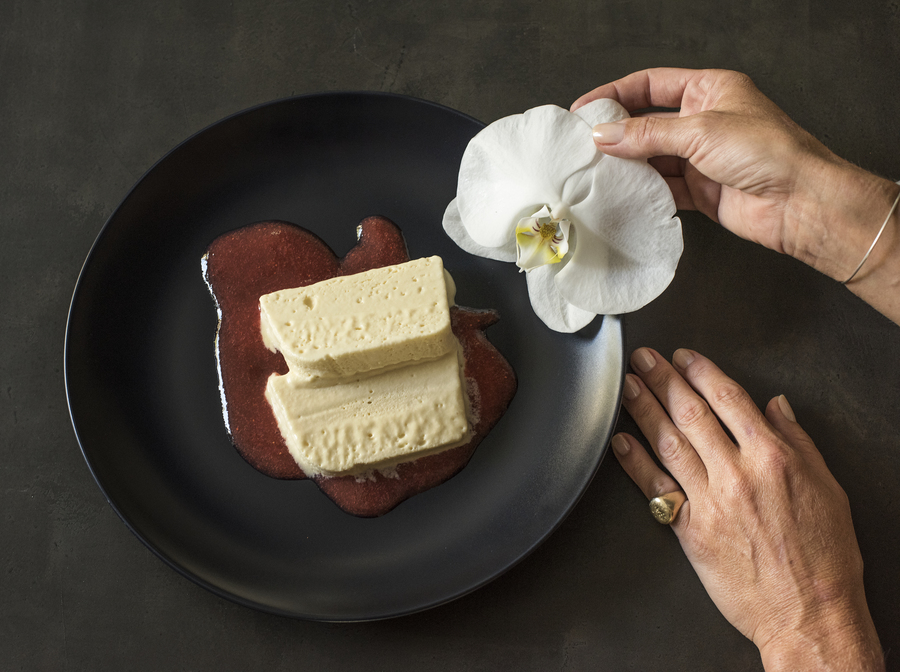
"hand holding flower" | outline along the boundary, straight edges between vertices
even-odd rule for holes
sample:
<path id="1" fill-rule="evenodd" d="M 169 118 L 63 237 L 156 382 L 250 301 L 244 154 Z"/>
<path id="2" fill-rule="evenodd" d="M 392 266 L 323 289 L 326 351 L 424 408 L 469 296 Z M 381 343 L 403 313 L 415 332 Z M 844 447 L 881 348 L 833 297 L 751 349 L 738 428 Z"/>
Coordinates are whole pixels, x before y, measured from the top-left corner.
<path id="1" fill-rule="evenodd" d="M 673 112 L 654 112 L 597 128 L 597 144 L 605 153 L 619 157 L 649 159 L 669 184 L 679 209 L 697 209 L 739 236 L 795 257 L 840 282 L 848 279 L 871 244 L 899 191 L 897 186 L 838 157 L 798 125 L 756 88 L 748 76 L 731 71 L 660 68 L 635 73 L 586 93 L 571 106 L 575 112 L 596 99 L 614 98 L 632 113 L 650 107 L 679 108 Z M 848 288 L 894 321 L 900 323 L 900 246 L 900 212 L 895 212 L 872 254 Z"/>

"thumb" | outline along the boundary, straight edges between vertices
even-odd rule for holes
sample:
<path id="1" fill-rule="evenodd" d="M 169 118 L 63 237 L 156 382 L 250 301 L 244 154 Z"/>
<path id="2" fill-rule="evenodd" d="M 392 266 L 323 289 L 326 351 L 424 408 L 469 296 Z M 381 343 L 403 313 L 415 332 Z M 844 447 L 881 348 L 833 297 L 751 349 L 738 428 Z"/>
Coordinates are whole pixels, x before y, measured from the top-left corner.
<path id="1" fill-rule="evenodd" d="M 808 451 L 812 450 L 818 452 L 812 440 L 797 422 L 791 407 L 784 395 L 780 395 L 771 399 L 765 410 L 765 416 L 772 425 L 795 449 Z"/>
<path id="2" fill-rule="evenodd" d="M 648 116 L 631 118 L 611 123 L 598 124 L 593 129 L 593 138 L 599 149 L 606 154 L 620 158 L 637 159 L 645 159 L 657 156 L 676 156 L 686 159 L 690 159 L 695 150 L 697 135 L 695 125 L 690 117 L 658 117 Z"/>

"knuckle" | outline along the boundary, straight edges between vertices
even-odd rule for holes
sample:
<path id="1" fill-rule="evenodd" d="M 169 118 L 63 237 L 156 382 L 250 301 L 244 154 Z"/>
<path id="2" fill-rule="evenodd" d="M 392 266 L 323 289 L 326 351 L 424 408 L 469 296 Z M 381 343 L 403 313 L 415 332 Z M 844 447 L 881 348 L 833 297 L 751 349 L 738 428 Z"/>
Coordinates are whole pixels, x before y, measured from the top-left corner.
<path id="1" fill-rule="evenodd" d="M 711 414 L 710 410 L 706 403 L 699 399 L 688 399 L 679 404 L 674 412 L 673 418 L 678 426 L 689 429 L 705 423 Z"/>
<path id="2" fill-rule="evenodd" d="M 734 80 L 735 84 L 745 90 L 754 90 L 758 88 L 755 83 L 751 77 L 745 73 L 737 72 L 734 76 Z"/>
<path id="3" fill-rule="evenodd" d="M 703 148 L 711 139 L 716 137 L 722 125 L 722 118 L 720 114 L 713 110 L 707 110 L 690 116 L 684 119 L 684 130 L 688 136 L 687 140 L 693 156 L 701 154 Z"/>
<path id="4" fill-rule="evenodd" d="M 654 367 L 660 371 L 654 371 L 656 379 L 656 386 L 662 389 L 672 389 L 678 382 L 683 380 L 679 374 L 673 369 L 666 367 Z"/>
<path id="5" fill-rule="evenodd" d="M 754 441 L 750 448 L 757 457 L 761 469 L 768 474 L 787 474 L 796 471 L 800 468 L 796 452 L 783 442 L 775 437 L 761 437 L 759 441 Z"/>
<path id="6" fill-rule="evenodd" d="M 723 477 L 720 483 L 721 490 L 720 495 L 722 501 L 727 501 L 731 502 L 738 501 L 752 501 L 752 497 L 755 487 L 753 479 L 740 462 L 734 461 L 722 465 Z"/>
<path id="7" fill-rule="evenodd" d="M 714 386 L 712 392 L 712 397 L 717 407 L 733 407 L 746 405 L 747 401 L 747 394 L 741 386 L 731 381 L 723 381 Z"/>
<path id="8" fill-rule="evenodd" d="M 628 131 L 632 142 L 641 147 L 654 144 L 654 140 L 658 135 L 658 125 L 653 117 L 642 117 L 628 124 Z"/>
<path id="9" fill-rule="evenodd" d="M 782 473 L 786 472 L 791 468 L 793 460 L 788 452 L 777 447 L 773 446 L 765 446 L 767 447 L 755 449 L 760 453 L 763 466 L 768 473 Z"/>
<path id="10" fill-rule="evenodd" d="M 681 436 L 674 434 L 667 434 L 659 438 L 657 443 L 657 447 L 661 459 L 665 461 L 672 462 L 679 460 L 680 456 L 684 453 L 688 446 L 687 441 Z"/>
<path id="11" fill-rule="evenodd" d="M 754 494 L 755 490 L 755 486 L 751 478 L 744 472 L 734 476 L 730 484 L 730 491 L 728 496 L 731 501 L 737 501 L 742 502 L 745 506 L 749 503 L 755 502 Z"/>
<path id="12" fill-rule="evenodd" d="M 662 147 L 668 146 L 671 141 L 670 136 L 672 129 L 671 125 L 667 123 L 668 120 L 655 117 L 640 117 L 633 120 L 629 125 L 630 140 L 637 146 L 649 150 L 656 150 Z"/>
<path id="13" fill-rule="evenodd" d="M 709 79 L 706 81 L 711 89 L 715 86 L 725 89 L 735 88 L 741 90 L 746 90 L 750 88 L 756 88 L 751 77 L 743 72 L 725 69 L 713 69 L 708 71 Z"/>
<path id="14" fill-rule="evenodd" d="M 731 137 L 729 130 L 734 122 L 728 114 L 718 110 L 707 110 L 685 118 L 685 131 L 687 135 L 685 141 L 692 160 L 696 162 L 700 162 L 723 149 Z"/>
<path id="15" fill-rule="evenodd" d="M 723 75 L 726 79 L 736 84 L 746 85 L 752 83 L 752 80 L 749 75 L 738 71 L 728 70 L 723 70 Z"/>
<path id="16" fill-rule="evenodd" d="M 692 126 L 692 130 L 697 134 L 706 136 L 711 134 L 713 130 L 717 127 L 719 115 L 714 111 L 707 110 L 694 115 L 690 119 Z"/>

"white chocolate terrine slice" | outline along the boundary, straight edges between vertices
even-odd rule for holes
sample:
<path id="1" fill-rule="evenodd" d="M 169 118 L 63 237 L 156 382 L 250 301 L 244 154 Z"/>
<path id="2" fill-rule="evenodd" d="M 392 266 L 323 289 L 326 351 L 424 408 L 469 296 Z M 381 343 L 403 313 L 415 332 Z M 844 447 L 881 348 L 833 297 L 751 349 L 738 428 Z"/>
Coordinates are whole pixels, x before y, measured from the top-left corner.
<path id="1" fill-rule="evenodd" d="M 456 342 L 451 330 L 449 308 L 454 300 L 455 289 L 439 257 L 434 256 L 348 276 L 341 276 L 305 287 L 283 290 L 260 297 L 261 327 L 264 341 L 269 349 L 280 351 L 294 374 L 313 385 L 319 379 L 339 379 L 407 363 L 440 357 L 454 349 Z"/>
<path id="2" fill-rule="evenodd" d="M 293 374 L 270 376 L 266 394 L 292 456 L 307 475 L 344 475 L 388 467 L 468 442 L 470 435 L 457 351 L 454 350 L 438 358 L 393 369 L 384 373 L 324 387 L 311 388 L 297 382 Z"/>

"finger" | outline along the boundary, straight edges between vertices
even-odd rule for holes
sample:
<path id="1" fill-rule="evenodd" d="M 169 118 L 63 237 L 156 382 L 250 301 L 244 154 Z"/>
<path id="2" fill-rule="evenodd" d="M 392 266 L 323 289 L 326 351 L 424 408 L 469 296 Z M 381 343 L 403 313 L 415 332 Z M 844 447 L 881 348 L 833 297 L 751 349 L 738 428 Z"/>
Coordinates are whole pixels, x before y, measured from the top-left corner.
<path id="1" fill-rule="evenodd" d="M 703 117 L 707 113 L 700 113 L 692 116 L 673 118 L 665 118 L 650 116 L 629 118 L 614 122 L 599 124 L 593 127 L 594 140 L 600 150 L 604 153 L 622 158 L 637 159 L 646 159 L 650 157 L 669 155 L 690 159 L 698 149 L 697 138 L 705 138 L 703 125 L 707 122 Z"/>
<path id="2" fill-rule="evenodd" d="M 774 429 L 778 431 L 792 447 L 802 452 L 812 452 L 819 453 L 812 440 L 797 422 L 793 410 L 783 394 L 770 400 L 765 410 L 765 416 Z"/>
<path id="3" fill-rule="evenodd" d="M 641 490 L 648 500 L 658 496 L 682 489 L 681 485 L 669 475 L 662 470 L 637 440 L 629 435 L 622 433 L 613 437 L 611 444 L 614 453 L 618 461 L 629 476 Z"/>
<path id="4" fill-rule="evenodd" d="M 645 111 L 637 112 L 631 116 L 635 118 L 645 117 L 668 118 L 677 118 L 681 116 L 679 111 L 660 111 L 654 110 L 652 111 Z"/>
<path id="5" fill-rule="evenodd" d="M 678 210 L 699 210 L 692 188 L 699 188 L 703 198 L 704 206 L 709 210 L 709 206 L 705 202 L 709 194 L 709 190 L 702 180 L 708 180 L 698 172 L 683 158 L 672 156 L 649 157 L 648 163 L 656 169 L 665 180 L 672 194 Z M 686 170 L 691 177 L 687 179 Z"/>
<path id="6" fill-rule="evenodd" d="M 712 411 L 732 433 L 739 447 L 746 448 L 758 442 L 761 437 L 771 438 L 771 426 L 744 389 L 720 370 L 715 364 L 695 351 L 680 348 L 673 354 L 673 365 L 687 383 L 706 400 Z"/>
<path id="7" fill-rule="evenodd" d="M 633 437 L 624 433 L 613 436 L 611 443 L 613 452 L 623 469 L 641 490 L 648 501 L 658 496 L 681 490 L 681 485 L 659 467 L 639 442 Z M 686 525 L 689 518 L 689 501 L 683 504 L 671 526 L 676 532 Z"/>
<path id="8" fill-rule="evenodd" d="M 684 178 L 674 177 L 664 177 L 665 180 L 673 196 L 677 210 L 697 210 L 692 194 Z"/>
<path id="9" fill-rule="evenodd" d="M 675 426 L 659 402 L 638 377 L 627 373 L 623 393 L 623 405 L 646 437 L 663 466 L 667 469 L 674 479 L 681 483 L 685 492 L 689 497 L 708 482 L 707 469 L 691 442 Z"/>
<path id="10" fill-rule="evenodd" d="M 690 192 L 692 201 L 696 209 L 718 224 L 720 220 L 718 213 L 721 197 L 722 185 L 704 175 L 694 167 L 691 162 L 685 161 L 685 167 L 684 178 L 687 190 Z"/>
<path id="11" fill-rule="evenodd" d="M 718 213 L 720 202 L 722 186 L 704 175 L 694 167 L 692 163 L 682 158 L 673 156 L 658 156 L 648 158 L 648 163 L 652 166 L 664 177 L 673 195 L 678 210 L 698 210 L 718 223 Z"/>
<path id="12" fill-rule="evenodd" d="M 738 454 L 733 443 L 727 435 L 710 406 L 672 366 L 656 352 L 648 348 L 640 348 L 632 354 L 631 363 L 638 375 L 663 406 L 673 426 L 693 447 L 708 471 L 737 459 Z"/>
<path id="13" fill-rule="evenodd" d="M 680 107 L 684 92 L 689 82 L 700 75 L 701 71 L 676 68 L 655 68 L 632 73 L 625 77 L 597 88 L 577 99 L 570 108 L 573 110 L 599 98 L 610 98 L 617 101 L 630 111 L 651 107 Z"/>
<path id="14" fill-rule="evenodd" d="M 648 158 L 648 163 L 656 169 L 665 180 L 672 194 L 678 210 L 697 210 L 696 206 L 688 184 L 684 178 L 684 172 L 687 162 L 679 157 L 665 156 Z"/>
<path id="15" fill-rule="evenodd" d="M 679 157 L 663 156 L 649 158 L 648 163 L 652 166 L 664 177 L 676 203 L 676 208 L 680 210 L 698 210 L 718 223 L 718 211 L 720 203 L 721 185 L 702 174 L 689 162 Z"/>
<path id="16" fill-rule="evenodd" d="M 690 184 L 685 177 L 685 171 L 689 166 L 688 162 L 680 157 L 669 156 L 649 157 L 648 163 L 656 169 L 665 180 L 672 194 L 678 210 L 698 210 Z M 693 178 L 690 182 L 696 182 Z"/>

